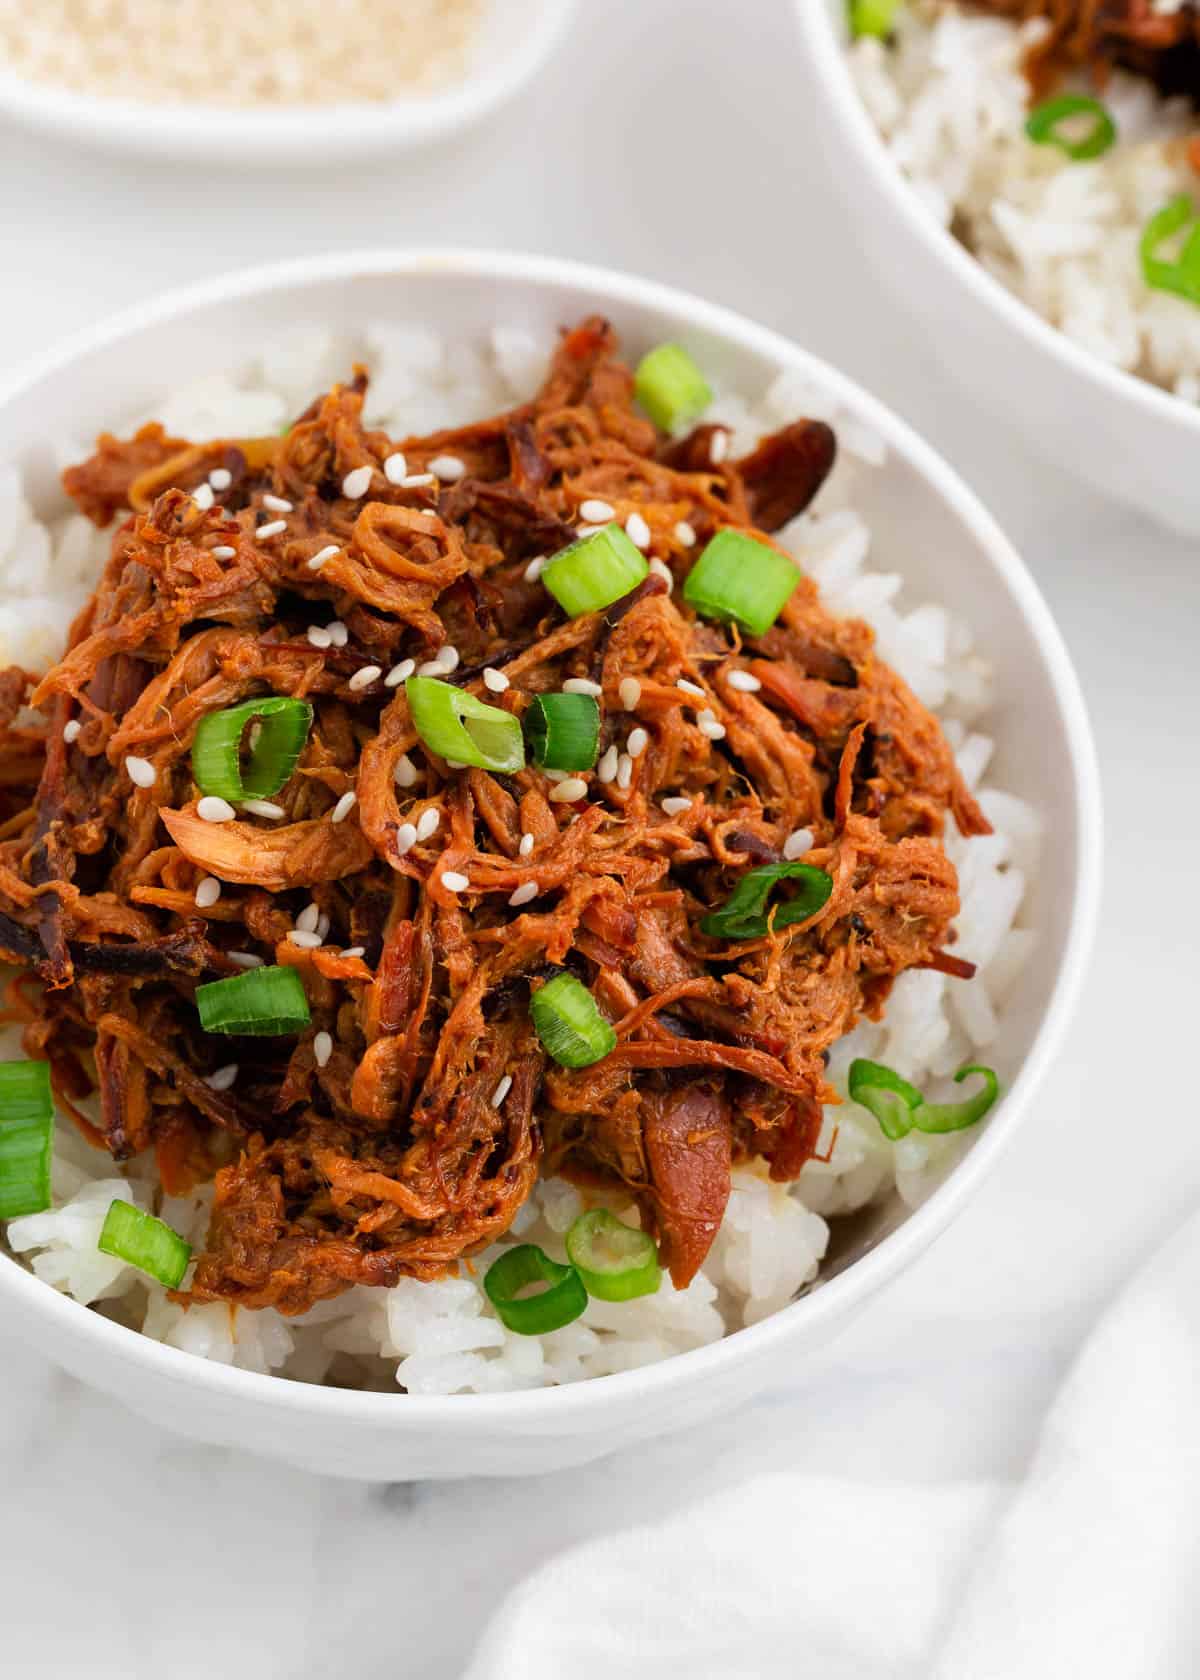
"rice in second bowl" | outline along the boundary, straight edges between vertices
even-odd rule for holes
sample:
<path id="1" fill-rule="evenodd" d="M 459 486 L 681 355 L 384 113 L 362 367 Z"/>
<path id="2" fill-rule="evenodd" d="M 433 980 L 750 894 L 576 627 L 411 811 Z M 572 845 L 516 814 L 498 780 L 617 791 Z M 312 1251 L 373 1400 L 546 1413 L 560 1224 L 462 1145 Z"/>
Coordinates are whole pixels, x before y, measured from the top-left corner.
<path id="1" fill-rule="evenodd" d="M 63 1122 L 58 1133 L 54 1211 L 11 1222 L 8 1241 L 46 1281 L 145 1333 L 204 1356 L 294 1378 L 427 1393 L 488 1392 L 574 1380 L 642 1364 L 712 1341 L 779 1308 L 818 1277 L 832 1219 L 897 1191 L 914 1205 L 957 1159 L 958 1142 L 913 1135 L 892 1145 L 868 1113 L 847 1103 L 826 1114 L 827 1162 L 811 1161 L 795 1185 L 772 1184 L 759 1169 L 738 1170 L 723 1228 L 703 1270 L 688 1287 L 617 1306 L 593 1300 L 577 1322 L 542 1338 L 514 1336 L 498 1321 L 478 1281 L 504 1243 L 478 1259 L 473 1273 L 430 1284 L 406 1280 L 388 1290 L 356 1289 L 296 1319 L 214 1305 L 182 1309 L 142 1274 L 96 1252 L 98 1230 L 114 1194 L 130 1196 L 191 1238 L 206 1223 L 208 1194 L 164 1201 L 135 1162 L 126 1178 Z M 940 716 L 996 833 L 966 845 L 951 833 L 946 843 L 962 879 L 957 952 L 980 965 L 976 979 L 952 984 L 936 971 L 909 972 L 898 980 L 882 1024 L 865 1024 L 838 1046 L 829 1073 L 841 1089 L 853 1054 L 875 1055 L 918 1083 L 943 1079 L 988 1043 L 1034 937 L 1019 921 L 1026 880 L 1036 858 L 1040 821 L 1026 803 L 987 786 L 989 682 L 968 630 L 935 604 L 908 605 L 900 576 L 867 567 L 873 536 L 854 509 L 855 479 L 881 458 L 877 441 L 831 414 L 848 454 L 817 506 L 785 532 L 785 543 L 820 584 L 830 609 L 868 619 L 878 632 L 880 652 Z M 318 333 L 279 344 L 253 369 L 205 381 L 168 399 L 159 416 L 179 433 L 248 435 L 279 425 L 358 354 L 373 368 L 368 418 L 398 432 L 461 422 L 530 393 L 549 349 L 518 330 L 496 329 L 487 345 L 447 344 L 421 327 L 369 330 L 364 345 L 338 343 Z M 48 532 L 33 520 L 10 478 L 0 543 L 7 601 L 0 603 L 0 635 L 12 638 L 0 655 L 28 654 L 31 626 L 44 635 L 44 660 L 61 645 L 66 623 L 89 586 L 108 542 L 73 517 Z M 763 393 L 723 393 L 709 414 L 730 424 L 739 448 L 801 409 L 818 414 L 821 396 L 784 375 Z M 563 1234 L 583 1204 L 577 1188 L 553 1179 L 540 1185 L 510 1234 L 561 1258 Z M 72 580 L 73 595 L 57 587 L 60 576 Z"/>
<path id="2" fill-rule="evenodd" d="M 1053 145 L 1033 143 L 1024 132 L 1032 98 L 1024 67 L 1027 52 L 1048 30 L 1041 17 L 1019 25 L 1006 18 L 976 14 L 952 0 L 902 0 L 889 38 L 860 37 L 848 50 L 850 68 L 863 101 L 894 161 L 928 214 L 960 240 L 985 268 L 1046 320 L 1105 362 L 1150 381 L 1190 403 L 1200 402 L 1200 306 L 1146 284 L 1139 249 L 1149 219 L 1180 195 L 1196 200 L 1200 187 L 1188 147 L 1199 127 L 1191 100 L 1163 97 L 1145 80 L 1117 68 L 1098 93 L 1118 128 L 1115 146 L 1091 161 L 1073 161 Z M 1091 81 L 1074 77 L 1064 85 L 1095 95 Z"/>

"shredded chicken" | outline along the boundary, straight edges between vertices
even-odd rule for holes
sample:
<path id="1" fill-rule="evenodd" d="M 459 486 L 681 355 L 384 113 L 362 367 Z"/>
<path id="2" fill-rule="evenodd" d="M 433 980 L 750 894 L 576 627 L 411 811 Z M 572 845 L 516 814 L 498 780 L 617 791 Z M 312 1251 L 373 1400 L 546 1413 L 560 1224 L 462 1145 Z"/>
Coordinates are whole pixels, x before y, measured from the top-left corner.
<path id="1" fill-rule="evenodd" d="M 973 8 L 1020 20 L 1045 17 L 1051 28 L 1029 51 L 1026 66 L 1035 95 L 1046 93 L 1066 70 L 1089 70 L 1101 84 L 1114 64 L 1146 77 L 1167 95 L 1186 95 L 1200 106 L 1200 7 L 1188 0 L 1171 9 L 1152 0 L 968 0 Z"/>
<path id="2" fill-rule="evenodd" d="M 934 719 L 876 654 L 868 626 L 831 617 L 805 577 L 773 628 L 755 641 L 693 615 L 676 591 L 707 538 L 726 525 L 772 531 L 808 505 L 834 461 L 830 428 L 800 420 L 739 461 L 711 464 L 708 427 L 672 445 L 636 412 L 610 327 L 595 318 L 564 334 L 540 395 L 524 406 L 456 431 L 397 441 L 362 426 L 364 375 L 318 399 L 281 438 L 184 442 L 149 427 L 125 444 L 108 437 L 65 480 L 80 507 L 101 524 L 123 508 L 108 564 L 60 662 L 42 679 L 0 674 L 0 951 L 29 974 L 11 989 L 30 1053 L 49 1059 L 57 1092 L 92 1140 L 121 1160 L 152 1148 L 168 1192 L 215 1177 L 214 1213 L 188 1297 L 297 1312 L 352 1285 L 436 1277 L 507 1230 L 541 1170 L 630 1188 L 679 1285 L 696 1273 L 721 1222 L 734 1161 L 759 1156 L 790 1180 L 819 1145 L 827 1049 L 863 1015 L 878 1017 L 897 974 L 916 965 L 970 975 L 946 950 L 959 894 L 941 837 L 949 813 L 967 835 L 988 830 Z M 602 755 L 640 726 L 649 742 L 618 777 L 588 779 L 586 797 L 565 804 L 534 765 L 510 777 L 450 766 L 420 743 L 392 668 L 452 646 L 459 658 L 450 680 L 519 717 L 535 694 L 583 677 L 602 689 Z M 200 718 L 265 693 L 306 697 L 313 728 L 273 817 L 244 809 L 229 823 L 203 820 L 189 752 Z M 530 564 L 570 542 L 589 498 L 644 519 L 660 570 L 606 611 L 565 619 Z M 810 921 L 738 943 L 704 934 L 700 921 L 800 828 L 812 831 L 807 861 L 832 877 L 830 900 Z M 242 972 L 249 958 L 297 969 L 313 1016 L 302 1035 L 233 1040 L 200 1030 L 196 984 Z M 549 1061 L 530 1021 L 530 990 L 562 966 L 582 977 L 617 1030 L 615 1051 L 574 1072 Z M 412 476 L 449 453 L 465 468 L 455 484 L 394 484 L 382 464 L 400 448 Z M 311 902 L 325 931 L 318 948 L 288 937 Z M 209 508 L 191 495 L 218 468 L 229 475 Z M 345 476 L 366 466 L 369 490 L 348 499 Z M 621 696 L 627 678 L 641 685 L 633 716 Z M 482 682 L 485 668 L 508 679 L 502 694 Z M 232 1087 L 210 1076 L 236 1061 Z M 98 1099 L 98 1126 L 79 1106 Z"/>

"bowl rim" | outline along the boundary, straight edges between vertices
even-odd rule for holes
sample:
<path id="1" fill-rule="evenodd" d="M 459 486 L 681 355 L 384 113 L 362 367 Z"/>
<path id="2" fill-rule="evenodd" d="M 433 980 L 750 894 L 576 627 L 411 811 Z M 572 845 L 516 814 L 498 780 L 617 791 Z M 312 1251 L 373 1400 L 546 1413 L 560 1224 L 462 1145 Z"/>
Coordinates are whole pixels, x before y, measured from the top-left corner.
<path id="1" fill-rule="evenodd" d="M 1147 379 L 1104 361 L 1056 327 L 1008 288 L 944 228 L 922 211 L 917 194 L 891 157 L 856 88 L 846 60 L 846 45 L 838 40 L 827 0 L 792 0 L 802 46 L 811 56 L 816 78 L 827 91 L 854 152 L 912 234 L 978 301 L 1042 354 L 1064 365 L 1092 386 L 1096 396 L 1130 404 L 1145 417 L 1174 424 L 1200 437 L 1200 405 L 1193 406 Z"/>
<path id="2" fill-rule="evenodd" d="M 201 162 L 278 163 L 334 163 L 350 156 L 399 145 L 420 145 L 472 125 L 510 99 L 559 48 L 568 30 L 579 0 L 536 0 L 531 25 L 517 35 L 511 52 L 470 60 L 465 77 L 442 88 L 377 102 L 362 101 L 259 107 L 153 102 L 83 93 L 51 83 L 22 77 L 18 71 L 0 65 L 0 111 L 15 121 L 64 138 L 118 147 L 128 153 L 154 153 Z"/>
<path id="3" fill-rule="evenodd" d="M 1073 899 L 1063 953 L 1047 1010 L 1005 1099 L 972 1149 L 924 1204 L 839 1275 L 758 1323 L 703 1346 L 636 1369 L 560 1386 L 484 1395 L 416 1396 L 317 1386 L 208 1361 L 115 1323 L 52 1288 L 9 1257 L 0 1254 L 0 1296 L 10 1296 L 21 1313 L 48 1318 L 78 1347 L 149 1369 L 165 1383 L 186 1383 L 211 1400 L 279 1406 L 290 1414 L 398 1429 L 421 1429 L 451 1440 L 490 1424 L 567 1420 L 628 1396 L 653 1395 L 702 1381 L 737 1363 L 759 1361 L 803 1323 L 814 1326 L 843 1317 L 914 1260 L 946 1227 L 986 1177 L 1025 1113 L 1059 1046 L 1082 986 L 1098 917 L 1101 865 L 1101 798 L 1098 765 L 1082 692 L 1065 643 L 1034 580 L 994 519 L 938 453 L 883 404 L 844 375 L 785 337 L 726 308 L 653 281 L 581 263 L 538 255 L 456 248 L 343 252 L 243 270 L 170 292 L 100 322 L 32 359 L 0 385 L 0 409 L 18 400 L 31 386 L 88 354 L 203 308 L 327 282 L 368 276 L 445 274 L 479 281 L 514 280 L 539 290 L 592 290 L 616 311 L 625 305 L 660 311 L 679 323 L 782 366 L 803 366 L 924 478 L 970 531 L 1016 604 L 1045 664 L 1068 744 L 1068 774 L 1076 820 Z"/>

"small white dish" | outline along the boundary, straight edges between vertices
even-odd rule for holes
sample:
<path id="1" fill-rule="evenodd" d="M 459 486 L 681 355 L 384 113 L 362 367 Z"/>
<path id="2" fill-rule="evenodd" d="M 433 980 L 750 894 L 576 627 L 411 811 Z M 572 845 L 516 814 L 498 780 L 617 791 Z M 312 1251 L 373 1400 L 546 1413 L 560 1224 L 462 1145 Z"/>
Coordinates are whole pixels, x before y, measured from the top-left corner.
<path id="1" fill-rule="evenodd" d="M 390 102 L 286 107 L 223 107 L 180 102 L 155 104 L 85 95 L 0 68 L 0 113 L 30 128 L 86 147 L 171 161 L 245 167 L 338 164 L 349 159 L 418 147 L 470 127 L 513 98 L 545 65 L 565 37 L 577 0 L 487 0 L 464 79 L 425 95 L 409 95 Z"/>
<path id="2" fill-rule="evenodd" d="M 242 273 L 165 297 L 79 335 L 0 388 L 0 459 L 17 462 L 39 517 L 62 510 L 51 440 L 98 431 L 125 413 L 150 410 L 163 390 L 165 368 L 174 384 L 250 356 L 266 337 L 306 325 L 350 333 L 370 320 L 417 321 L 479 339 L 497 322 L 544 331 L 598 312 L 612 319 L 631 358 L 665 338 L 684 341 L 724 388 L 756 392 L 784 369 L 825 390 L 840 412 L 884 441 L 887 463 L 864 474 L 856 498 L 888 560 L 922 598 L 937 598 L 985 631 L 1001 701 L 992 720 L 998 782 L 1042 808 L 1052 837 L 1032 888 L 1030 915 L 1039 937 L 1016 1000 L 1005 1009 L 994 1051 L 1009 1088 L 943 1185 L 914 1213 L 893 1199 L 863 1220 L 822 1283 L 784 1310 L 719 1342 L 650 1366 L 561 1388 L 435 1398 L 321 1388 L 212 1363 L 139 1335 L 75 1303 L 0 1253 L 0 1313 L 30 1345 L 151 1419 L 197 1439 L 254 1450 L 318 1471 L 377 1480 L 538 1472 L 571 1466 L 730 1408 L 793 1371 L 917 1256 L 970 1201 L 1019 1125 L 1034 1112 L 1033 1094 L 1057 1051 L 1085 972 L 1098 905 L 1101 809 L 1094 751 L 1078 684 L 1062 640 L 1030 575 L 990 516 L 937 455 L 877 401 L 804 350 L 729 311 L 649 282 L 547 258 L 457 251 L 341 255 Z"/>
<path id="3" fill-rule="evenodd" d="M 828 169 L 836 173 L 854 249 L 863 248 L 890 292 L 924 327 L 924 347 L 944 371 L 1064 470 L 1080 475 L 1099 490 L 1187 533 L 1200 533 L 1200 492 L 1195 469 L 1200 453 L 1200 410 L 1146 381 L 1108 365 L 1056 329 L 1001 284 L 963 246 L 931 218 L 889 154 L 857 92 L 846 59 L 848 0 L 794 0 L 802 49 L 803 107 Z"/>

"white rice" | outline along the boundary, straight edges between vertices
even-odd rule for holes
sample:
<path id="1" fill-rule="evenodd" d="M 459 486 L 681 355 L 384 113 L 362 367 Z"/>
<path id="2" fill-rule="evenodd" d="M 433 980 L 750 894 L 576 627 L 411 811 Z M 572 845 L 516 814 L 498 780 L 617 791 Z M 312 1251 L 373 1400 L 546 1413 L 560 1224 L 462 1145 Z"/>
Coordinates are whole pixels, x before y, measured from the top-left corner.
<path id="1" fill-rule="evenodd" d="M 869 1114 L 848 1102 L 827 1113 L 822 1161 L 809 1162 L 796 1185 L 773 1185 L 760 1166 L 737 1169 L 725 1222 L 703 1270 L 684 1292 L 665 1282 L 656 1296 L 618 1305 L 592 1300 L 579 1321 L 541 1339 L 512 1335 L 497 1321 L 478 1280 L 511 1241 L 534 1241 L 562 1259 L 564 1233 L 579 1211 L 599 1200 L 634 1221 L 629 1201 L 616 1194 L 588 1199 L 562 1181 L 541 1182 L 507 1239 L 476 1259 L 466 1275 L 429 1284 L 405 1280 L 390 1290 L 356 1289 L 298 1319 L 213 1305 L 181 1309 L 138 1271 L 98 1254 L 95 1240 L 108 1202 L 118 1193 L 156 1211 L 192 1243 L 203 1242 L 211 1192 L 163 1199 L 150 1158 L 131 1163 L 125 1179 L 64 1120 L 57 1135 L 53 1211 L 10 1222 L 8 1242 L 46 1282 L 149 1335 L 206 1358 L 301 1380 L 424 1394 L 499 1391 L 574 1381 L 648 1363 L 712 1341 L 785 1305 L 816 1279 L 830 1239 L 828 1219 L 898 1195 L 914 1207 L 953 1165 L 967 1140 L 914 1136 L 892 1146 Z M 883 445 L 806 380 L 785 372 L 756 402 L 732 392 L 718 395 L 710 414 L 730 427 L 735 452 L 800 412 L 834 421 L 844 448 L 838 470 L 821 496 L 822 514 L 801 516 L 783 536 L 835 611 L 863 616 L 876 627 L 881 652 L 942 717 L 966 777 L 997 829 L 994 836 L 965 843 L 952 829 L 946 843 L 961 873 L 963 905 L 955 950 L 981 967 L 967 984 L 929 971 L 905 973 L 896 984 L 883 1024 L 864 1024 L 834 1049 L 829 1076 L 841 1090 L 853 1055 L 875 1056 L 937 1091 L 963 1061 L 986 1050 L 1035 936 L 1019 922 L 1026 880 L 1036 861 L 1041 823 L 1027 803 L 983 784 L 992 744 L 978 723 L 989 702 L 989 675 L 967 628 L 936 604 L 909 605 L 899 575 L 867 569 L 872 533 L 849 503 L 856 477 L 884 459 Z M 541 377 L 550 346 L 520 328 L 497 328 L 486 344 L 447 343 L 425 327 L 388 325 L 368 328 L 360 344 L 304 332 L 271 347 L 251 366 L 196 382 L 160 405 L 163 421 L 183 435 L 245 435 L 275 427 L 359 356 L 374 368 L 367 420 L 398 435 L 479 417 L 528 394 Z M 0 659 L 45 664 L 58 652 L 70 617 L 84 597 L 107 543 L 73 517 L 47 528 L 34 521 L 13 474 L 0 472 Z M 12 1031 L 0 1054 L 19 1054 Z M 64 454 L 76 459 L 87 446 L 79 439 Z"/>
<path id="2" fill-rule="evenodd" d="M 990 272 L 1053 325 L 1104 361 L 1156 383 L 1190 402 L 1200 401 L 1200 309 L 1180 297 L 1146 287 L 1140 265 L 1139 240 L 1150 217 L 1181 192 L 1200 200 L 1200 183 L 1186 161 L 1185 143 L 1198 129 L 1190 101 L 1164 99 L 1144 80 L 1118 71 L 1102 93 L 1118 126 L 1118 142 L 1092 162 L 1073 162 L 1055 146 L 1033 144 L 1024 132 L 1030 90 L 1020 67 L 1026 50 L 1046 26 L 1040 18 L 1020 27 L 1002 18 L 968 14 L 946 0 L 909 0 L 898 16 L 893 42 L 859 39 L 848 52 L 858 91 L 893 156 L 930 216 L 954 233 Z"/>

